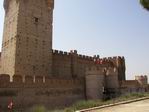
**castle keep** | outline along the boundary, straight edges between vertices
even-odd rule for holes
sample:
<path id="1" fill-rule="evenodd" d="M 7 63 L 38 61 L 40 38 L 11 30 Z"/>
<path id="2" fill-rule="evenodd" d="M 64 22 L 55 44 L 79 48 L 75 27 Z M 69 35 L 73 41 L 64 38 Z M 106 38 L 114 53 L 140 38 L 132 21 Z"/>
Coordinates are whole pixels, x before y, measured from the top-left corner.
<path id="1" fill-rule="evenodd" d="M 0 60 L 0 108 L 7 108 L 8 102 L 12 99 L 14 103 L 16 108 L 27 108 L 31 107 L 35 105 L 43 105 L 50 108 L 58 107 L 67 106 L 79 100 L 94 99 L 102 99 L 106 96 L 116 96 L 126 91 L 128 82 L 125 79 L 125 58 L 120 56 L 112 57 L 99 58 L 99 56 L 89 56 L 78 54 L 76 50 L 72 50 L 69 52 L 54 50 L 52 47 L 53 18 L 54 0 L 4 0 L 5 17 L 3 39 L 2 46 L 2 50 Z M 138 76 L 135 81 L 142 86 L 147 85 L 147 77 L 142 77 L 142 79 Z"/>
<path id="2" fill-rule="evenodd" d="M 54 2 L 53 0 L 4 0 L 5 16 L 4 31 L 2 48 L 1 63 L 1 72 L 6 74 L 10 74 L 11 76 L 15 74 L 26 75 L 41 75 L 41 74 L 45 76 L 51 74 L 52 60 L 52 25 Z"/>

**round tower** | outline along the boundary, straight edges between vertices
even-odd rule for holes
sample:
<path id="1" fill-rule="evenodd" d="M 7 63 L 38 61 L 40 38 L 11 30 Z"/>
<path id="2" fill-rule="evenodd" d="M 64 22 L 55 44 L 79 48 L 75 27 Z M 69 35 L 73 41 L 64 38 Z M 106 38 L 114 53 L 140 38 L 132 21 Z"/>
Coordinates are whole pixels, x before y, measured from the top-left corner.
<path id="1" fill-rule="evenodd" d="M 106 88 L 114 89 L 118 89 L 119 87 L 118 74 L 118 72 L 116 68 L 110 67 L 109 67 L 106 72 Z"/>
<path id="2" fill-rule="evenodd" d="M 123 57 L 119 57 L 121 56 L 117 57 L 116 62 L 118 73 L 118 77 L 119 81 L 126 80 L 126 76 L 125 73 L 126 69 L 125 62 L 125 58 Z"/>
<path id="3" fill-rule="evenodd" d="M 103 93 L 105 78 L 104 70 L 103 68 L 93 67 L 91 68 L 86 69 L 86 95 L 88 100 L 90 99 L 94 100 L 92 99 L 102 99 L 103 97 Z"/>

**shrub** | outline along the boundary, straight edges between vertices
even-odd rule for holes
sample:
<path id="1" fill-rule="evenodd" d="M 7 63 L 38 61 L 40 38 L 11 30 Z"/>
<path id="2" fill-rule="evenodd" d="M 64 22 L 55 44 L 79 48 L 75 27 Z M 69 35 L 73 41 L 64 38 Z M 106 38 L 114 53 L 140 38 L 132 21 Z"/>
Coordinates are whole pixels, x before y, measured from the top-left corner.
<path id="1" fill-rule="evenodd" d="M 75 110 L 77 110 L 84 109 L 94 107 L 102 105 L 102 101 L 101 100 L 97 100 L 93 101 L 94 100 L 91 100 L 87 101 L 81 101 L 76 103 L 71 107 Z"/>
<path id="2" fill-rule="evenodd" d="M 46 108 L 43 106 L 36 106 L 32 108 L 32 112 L 47 112 Z"/>

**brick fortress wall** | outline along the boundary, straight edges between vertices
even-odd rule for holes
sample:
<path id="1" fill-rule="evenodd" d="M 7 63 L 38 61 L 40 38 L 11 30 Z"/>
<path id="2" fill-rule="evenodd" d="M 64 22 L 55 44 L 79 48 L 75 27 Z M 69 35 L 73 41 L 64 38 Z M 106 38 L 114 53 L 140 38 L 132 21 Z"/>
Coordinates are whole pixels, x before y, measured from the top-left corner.
<path id="1" fill-rule="evenodd" d="M 77 51 L 66 52 L 55 50 L 53 50 L 52 53 L 53 54 L 52 58 L 52 73 L 50 77 L 44 76 L 26 76 L 19 74 L 13 76 L 12 82 L 10 82 L 10 77 L 7 75 L 0 75 L 0 103 L 2 107 L 6 108 L 6 107 L 11 99 L 13 99 L 15 103 L 17 108 L 20 107 L 24 107 L 24 108 L 33 106 L 33 104 L 35 105 L 39 105 L 41 104 L 46 106 L 50 105 L 50 108 L 62 106 L 74 103 L 74 102 L 82 99 L 86 99 L 86 87 L 85 80 L 86 72 L 86 68 L 96 66 L 101 69 L 107 69 L 107 73 L 109 73 L 110 75 L 107 75 L 105 79 L 105 83 L 107 82 L 106 86 L 107 85 L 111 85 L 108 80 L 112 83 L 114 80 L 110 78 L 114 78 L 116 76 L 111 75 L 113 72 L 108 72 L 111 68 L 115 68 L 117 69 L 117 73 L 113 75 L 118 75 L 118 77 L 122 77 L 126 73 L 121 74 L 122 72 L 121 70 L 125 69 L 125 61 L 123 57 L 119 57 L 99 58 L 98 56 L 92 57 L 77 54 Z M 35 100 L 38 99 L 38 102 Z M 121 80 L 120 78 L 119 81 Z"/>
<path id="2" fill-rule="evenodd" d="M 77 51 L 65 52 L 56 50 L 52 50 L 53 14 L 54 4 L 54 0 L 4 0 L 5 16 L 4 30 L 2 50 L 1 61 L 1 74 L 10 74 L 8 75 L 0 75 L 0 107 L 6 108 L 10 100 L 14 100 L 14 103 L 16 107 L 24 108 L 42 104 L 50 108 L 55 107 L 65 106 L 79 100 L 87 98 L 86 97 L 85 87 L 86 88 L 85 82 L 86 68 L 88 67 L 97 66 L 101 68 L 107 69 L 111 67 L 117 69 L 118 77 L 118 81 L 125 80 L 125 61 L 124 57 L 119 57 L 99 58 L 98 56 L 92 57 L 87 56 L 78 54 Z M 106 80 L 111 80 L 111 75 L 110 72 L 107 76 Z M 12 82 L 10 82 L 10 75 L 11 79 Z M 111 85 L 109 82 L 107 85 Z M 51 78 L 47 77 L 50 76 Z"/>
<path id="3" fill-rule="evenodd" d="M 63 106 L 67 106 L 75 102 L 76 101 L 83 99 L 85 99 L 84 84 L 84 80 L 82 79 L 58 79 L 48 77 L 36 76 L 35 77 L 27 76 L 23 77 L 19 75 L 18 76 L 16 75 L 13 76 L 13 80 L 14 81 L 10 82 L 10 76 L 1 74 L 0 77 L 0 107 L 6 109 L 10 101 L 13 100 L 16 109 L 17 108 L 24 108 L 31 107 L 37 105 L 43 105 L 47 107 L 53 108 L 56 107 L 58 108 Z"/>
<path id="4" fill-rule="evenodd" d="M 66 52 L 55 50 L 53 50 L 52 61 L 52 75 L 56 77 L 85 77 L 85 71 L 87 67 L 91 67 L 97 65 L 104 68 L 113 67 L 117 68 L 118 72 L 118 78 L 121 82 L 121 80 L 125 80 L 125 61 L 124 57 L 112 57 L 100 58 L 97 56 L 94 57 L 83 55 L 78 54 L 76 50 L 70 52 Z"/>

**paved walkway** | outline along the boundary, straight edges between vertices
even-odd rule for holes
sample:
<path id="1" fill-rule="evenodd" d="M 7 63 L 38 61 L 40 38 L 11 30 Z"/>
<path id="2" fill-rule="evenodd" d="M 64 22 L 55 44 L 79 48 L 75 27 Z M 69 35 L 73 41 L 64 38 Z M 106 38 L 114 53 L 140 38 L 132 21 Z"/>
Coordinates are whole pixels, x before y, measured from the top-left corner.
<path id="1" fill-rule="evenodd" d="M 109 107 L 97 110 L 91 111 L 92 112 L 149 112 L 149 98 L 148 100 L 144 100 L 140 101 L 127 104 L 120 105 L 111 107 Z"/>

